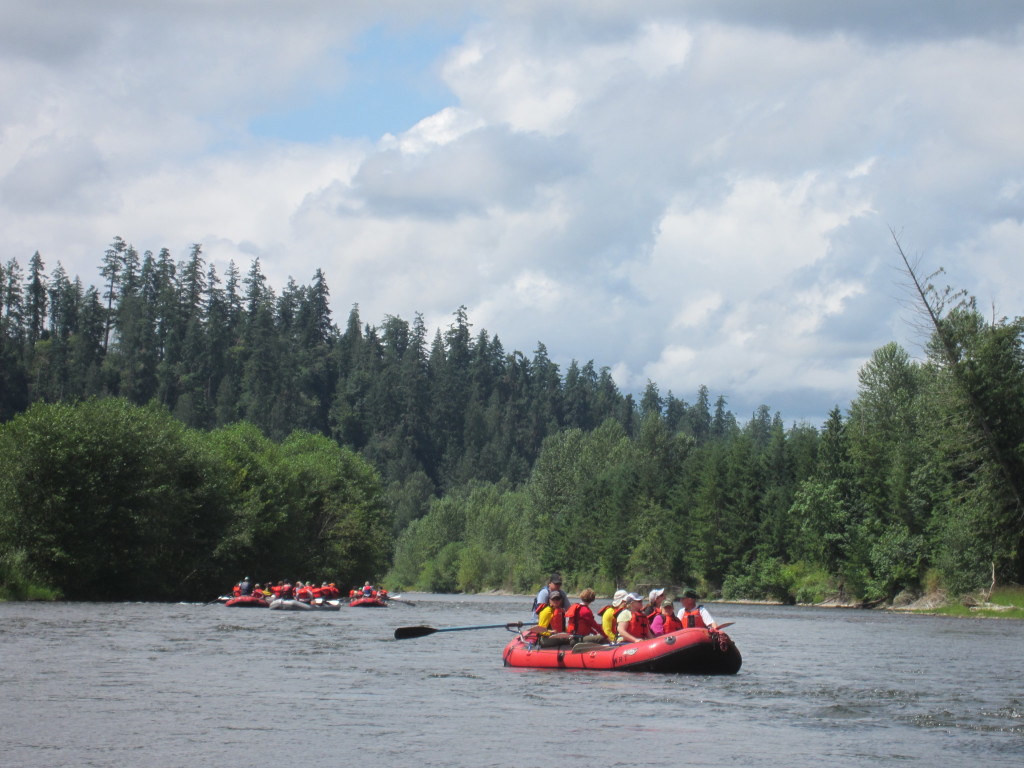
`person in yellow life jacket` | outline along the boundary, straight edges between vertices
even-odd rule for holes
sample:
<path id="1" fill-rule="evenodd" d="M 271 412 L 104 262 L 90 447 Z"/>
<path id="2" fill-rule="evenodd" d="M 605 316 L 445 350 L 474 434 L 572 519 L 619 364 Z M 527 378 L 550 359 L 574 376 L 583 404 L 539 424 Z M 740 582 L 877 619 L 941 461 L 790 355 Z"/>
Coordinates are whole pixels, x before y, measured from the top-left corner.
<path id="1" fill-rule="evenodd" d="M 601 609 L 599 612 L 602 622 L 602 632 L 609 640 L 609 642 L 614 642 L 617 634 L 617 618 L 619 614 L 624 608 L 624 603 L 625 599 L 629 593 L 625 590 L 620 589 L 614 593 L 611 605 Z"/>
<path id="2" fill-rule="evenodd" d="M 566 621 L 566 612 L 563 606 L 564 600 L 561 592 L 554 592 L 549 597 L 549 601 L 539 613 L 537 627 L 540 633 L 538 641 L 541 647 L 549 647 L 567 644 L 571 642 L 571 636 L 565 631 Z"/>
<path id="3" fill-rule="evenodd" d="M 638 642 L 652 637 L 648 620 L 643 611 L 643 600 L 641 595 L 634 593 L 630 593 L 625 600 L 626 608 L 617 616 L 617 634 L 619 642 Z"/>
<path id="4" fill-rule="evenodd" d="M 718 626 L 708 611 L 701 605 L 696 605 L 700 595 L 695 590 L 691 588 L 684 591 L 681 600 L 682 606 L 677 615 L 684 628 L 707 628 L 713 631 L 718 631 Z"/>

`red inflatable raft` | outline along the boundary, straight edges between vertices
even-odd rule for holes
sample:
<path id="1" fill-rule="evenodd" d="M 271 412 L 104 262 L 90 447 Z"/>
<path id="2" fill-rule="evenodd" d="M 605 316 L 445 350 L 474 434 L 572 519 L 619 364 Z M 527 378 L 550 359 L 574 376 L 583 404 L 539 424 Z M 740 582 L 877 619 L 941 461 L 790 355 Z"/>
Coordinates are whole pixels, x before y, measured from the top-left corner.
<path id="1" fill-rule="evenodd" d="M 599 645 L 584 645 L 543 648 L 527 642 L 521 635 L 509 642 L 503 653 L 505 666 L 539 668 L 709 674 L 735 674 L 741 668 L 742 660 L 739 650 L 725 633 L 711 633 L 705 629 L 684 629 L 673 633 L 642 642 L 603 646 Z"/>
<path id="2" fill-rule="evenodd" d="M 371 597 L 360 597 L 349 602 L 349 607 L 387 607 L 387 602 L 375 596 Z"/>
<path id="3" fill-rule="evenodd" d="M 227 607 L 268 607 L 268 602 L 263 598 L 253 595 L 235 597 L 226 601 L 224 604 Z"/>

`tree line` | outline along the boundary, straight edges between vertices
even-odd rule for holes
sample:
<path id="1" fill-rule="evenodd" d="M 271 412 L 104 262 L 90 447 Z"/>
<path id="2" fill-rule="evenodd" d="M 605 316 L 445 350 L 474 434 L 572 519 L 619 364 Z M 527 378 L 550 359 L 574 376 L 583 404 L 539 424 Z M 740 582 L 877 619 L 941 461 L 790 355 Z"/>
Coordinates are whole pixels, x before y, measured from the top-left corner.
<path id="1" fill-rule="evenodd" d="M 380 482 L 367 503 L 387 531 L 364 566 L 367 578 L 388 570 L 390 585 L 438 590 L 532 589 L 548 570 L 559 568 L 570 584 L 607 589 L 640 582 L 690 584 L 727 596 L 809 601 L 833 595 L 872 600 L 932 586 L 965 592 L 996 580 L 1021 580 L 1024 470 L 1024 362 L 1021 319 L 985 320 L 969 297 L 916 284 L 933 333 L 925 361 L 915 362 L 895 343 L 878 349 L 861 371 L 858 394 L 845 413 L 836 406 L 824 426 L 789 425 L 763 405 L 743 424 L 703 386 L 691 404 L 649 382 L 639 401 L 619 391 L 607 369 L 573 361 L 563 375 L 540 341 L 531 356 L 505 351 L 498 337 L 473 330 L 464 306 L 455 311 L 450 326 L 429 336 L 423 320 L 387 316 L 378 327 L 363 323 L 354 304 L 343 329 L 332 322 L 326 277 L 318 269 L 307 287 L 290 280 L 278 296 L 254 260 L 244 278 L 232 263 L 222 280 L 197 245 L 178 263 L 166 249 L 141 255 L 116 237 L 99 266 L 103 286 L 86 288 L 58 265 L 49 276 L 38 252 L 25 273 L 14 260 L 0 267 L 0 417 L 9 436 L 31 415 L 40 431 L 59 405 L 75 413 L 108 399 L 177 425 L 198 442 L 242 430 L 265 450 L 315 438 L 372 465 Z M 166 536 L 183 538 L 207 516 L 184 509 Z M 5 538 L 7 559 L 30 557 L 34 540 Z M 40 491 L 20 513 L 43 521 L 48 495 Z M 93 508 L 69 501 L 68 517 L 103 517 Z M 13 515 L 9 479 L 0 514 Z M 212 529 L 227 531 L 223 510 Z"/>

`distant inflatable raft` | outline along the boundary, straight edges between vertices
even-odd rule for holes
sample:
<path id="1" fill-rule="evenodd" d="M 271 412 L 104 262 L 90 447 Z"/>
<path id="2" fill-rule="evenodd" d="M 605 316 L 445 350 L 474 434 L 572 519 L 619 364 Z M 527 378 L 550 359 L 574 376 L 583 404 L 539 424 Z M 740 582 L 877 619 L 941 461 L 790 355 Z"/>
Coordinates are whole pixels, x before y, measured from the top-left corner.
<path id="1" fill-rule="evenodd" d="M 360 597 L 349 602 L 349 607 L 387 607 L 387 602 L 381 598 L 373 596 L 375 597 Z"/>
<path id="2" fill-rule="evenodd" d="M 234 597 L 228 600 L 223 604 L 227 607 L 268 607 L 268 602 L 261 597 L 253 595 Z"/>
<path id="3" fill-rule="evenodd" d="M 684 629 L 651 640 L 617 645 L 583 645 L 540 648 L 518 636 L 508 643 L 503 652 L 505 666 L 516 667 L 610 671 L 625 671 L 719 675 L 738 673 L 742 663 L 741 653 L 731 639 L 723 633 L 712 633 L 705 629 Z"/>

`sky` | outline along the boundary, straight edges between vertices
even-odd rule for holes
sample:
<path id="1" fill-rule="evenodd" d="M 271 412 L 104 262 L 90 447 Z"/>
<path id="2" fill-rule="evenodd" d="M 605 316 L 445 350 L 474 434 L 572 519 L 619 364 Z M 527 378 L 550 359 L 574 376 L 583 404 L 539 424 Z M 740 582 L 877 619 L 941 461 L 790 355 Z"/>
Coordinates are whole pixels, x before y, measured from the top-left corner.
<path id="1" fill-rule="evenodd" d="M 0 1 L 0 261 L 27 264 L 33 253 L 97 286 L 102 255 L 117 235 L 141 252 L 166 248 L 182 260 L 195 242 L 222 276 L 232 260 L 244 274 L 255 258 L 277 292 L 292 278 L 304 285 L 322 268 L 338 326 L 356 304 L 363 322 L 378 325 L 390 314 L 445 330 L 463 305 L 473 326 L 531 357 L 541 342 L 564 373 L 572 360 L 609 367 L 621 391 L 640 395 L 649 382 L 691 403 L 703 384 L 744 422 L 762 403 L 791 423 L 821 424 L 834 405 L 846 410 L 857 393 L 857 372 L 878 348 L 894 340 L 920 360 L 923 340 L 892 233 L 923 274 L 945 269 L 934 283 L 967 290 L 988 315 L 1017 317 L 1024 306 L 1024 2 L 1008 1 L 654 0 L 631 4 L 606 0 L 345 0 L 96 0 Z"/>

